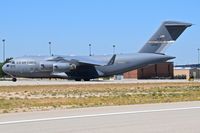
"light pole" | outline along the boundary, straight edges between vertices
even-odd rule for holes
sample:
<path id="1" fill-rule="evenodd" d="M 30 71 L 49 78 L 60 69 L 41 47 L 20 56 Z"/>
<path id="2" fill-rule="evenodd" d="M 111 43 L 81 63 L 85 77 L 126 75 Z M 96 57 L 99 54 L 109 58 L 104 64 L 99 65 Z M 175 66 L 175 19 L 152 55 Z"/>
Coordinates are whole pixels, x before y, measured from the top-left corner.
<path id="1" fill-rule="evenodd" d="M 49 42 L 49 52 L 50 56 L 52 56 L 51 49 L 51 42 Z"/>
<path id="2" fill-rule="evenodd" d="M 3 60 L 5 63 L 5 39 L 2 40 L 3 44 Z"/>
<path id="3" fill-rule="evenodd" d="M 199 54 L 200 48 L 197 49 L 198 53 L 198 64 L 199 66 L 199 61 L 200 55 Z M 199 79 L 199 69 L 197 69 L 197 77 L 195 78 Z"/>
<path id="4" fill-rule="evenodd" d="M 89 56 L 93 55 L 91 53 L 91 44 L 89 44 Z"/>
<path id="5" fill-rule="evenodd" d="M 115 47 L 117 46 L 113 45 L 113 54 L 115 54 Z"/>
<path id="6" fill-rule="evenodd" d="M 198 53 L 198 63 L 199 65 L 199 61 L 200 55 L 199 54 L 200 48 L 197 49 Z"/>

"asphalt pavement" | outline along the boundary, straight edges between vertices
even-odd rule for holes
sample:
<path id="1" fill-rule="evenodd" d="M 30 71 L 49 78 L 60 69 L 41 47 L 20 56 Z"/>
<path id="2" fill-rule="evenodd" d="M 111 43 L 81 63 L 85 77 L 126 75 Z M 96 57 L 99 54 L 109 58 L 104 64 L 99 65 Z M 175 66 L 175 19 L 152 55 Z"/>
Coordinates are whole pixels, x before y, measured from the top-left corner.
<path id="1" fill-rule="evenodd" d="M 164 80 L 159 79 L 143 80 L 131 79 L 113 80 L 100 80 L 82 81 L 77 81 L 79 82 L 72 80 L 60 79 L 54 80 L 56 79 L 49 80 L 51 79 L 26 79 L 22 78 L 22 79 L 19 78 L 17 82 L 12 82 L 11 79 L 1 80 L 0 82 L 0 86 L 15 86 L 32 85 L 72 85 L 76 84 L 80 85 L 87 84 L 119 84 L 136 83 L 180 83 L 189 82 L 188 80 L 184 80 L 166 79 L 162 79 Z M 199 82 L 199 80 L 194 81 L 197 82 Z"/>
<path id="2" fill-rule="evenodd" d="M 20 113 L 0 114 L 0 132 L 3 133 L 134 133 L 196 133 L 200 133 L 200 102 L 197 101 L 195 102 L 166 103 L 160 104 L 150 104 L 138 105 L 118 106 L 100 107 L 84 108 L 76 109 L 56 110 L 52 111 L 32 112 Z"/>

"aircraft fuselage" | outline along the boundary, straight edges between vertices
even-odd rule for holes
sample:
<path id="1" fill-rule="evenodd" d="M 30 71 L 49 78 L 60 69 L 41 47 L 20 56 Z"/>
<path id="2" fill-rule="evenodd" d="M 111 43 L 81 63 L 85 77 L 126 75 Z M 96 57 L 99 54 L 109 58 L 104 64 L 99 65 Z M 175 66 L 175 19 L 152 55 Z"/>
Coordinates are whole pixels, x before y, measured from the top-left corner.
<path id="1" fill-rule="evenodd" d="M 135 54 L 122 54 L 116 55 L 116 59 L 112 65 L 79 65 L 75 66 L 75 68 L 71 69 L 66 69 L 65 71 L 65 64 L 67 64 L 67 62 L 57 61 L 51 61 L 51 58 L 55 57 L 53 56 L 34 56 L 20 57 L 13 59 L 8 63 L 6 63 L 3 67 L 4 72 L 13 77 L 39 78 L 57 78 L 78 79 L 91 79 L 101 77 L 109 76 L 119 74 L 121 74 L 128 71 L 146 66 L 146 65 L 153 64 L 166 61 L 175 57 L 173 57 L 161 54 L 147 53 L 137 53 Z M 112 55 L 104 55 L 102 56 L 61 56 L 65 59 L 70 61 L 75 59 L 86 58 L 95 61 L 108 62 Z M 61 67 L 59 68 L 63 70 L 56 70 L 55 65 L 56 63 L 58 66 L 61 64 L 63 65 L 63 69 Z"/>

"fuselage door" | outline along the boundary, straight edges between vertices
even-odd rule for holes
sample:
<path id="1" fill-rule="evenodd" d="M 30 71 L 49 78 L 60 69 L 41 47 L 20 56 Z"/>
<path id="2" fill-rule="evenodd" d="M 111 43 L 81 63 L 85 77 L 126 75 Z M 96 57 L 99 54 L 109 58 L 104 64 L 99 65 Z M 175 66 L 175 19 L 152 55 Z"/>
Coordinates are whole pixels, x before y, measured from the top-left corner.
<path id="1" fill-rule="evenodd" d="M 41 62 L 39 68 L 40 66 L 40 70 L 43 71 L 53 71 L 53 63 L 49 62 Z"/>

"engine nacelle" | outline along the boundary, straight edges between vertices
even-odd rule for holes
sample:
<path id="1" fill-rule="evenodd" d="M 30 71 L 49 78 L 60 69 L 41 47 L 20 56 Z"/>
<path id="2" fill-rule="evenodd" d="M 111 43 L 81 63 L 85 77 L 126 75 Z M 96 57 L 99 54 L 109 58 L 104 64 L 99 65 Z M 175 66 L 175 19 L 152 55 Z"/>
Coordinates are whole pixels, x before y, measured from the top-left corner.
<path id="1" fill-rule="evenodd" d="M 76 69 L 76 65 L 75 64 L 65 63 L 54 63 L 53 66 L 53 71 L 56 72 L 68 72 L 68 71 Z"/>

